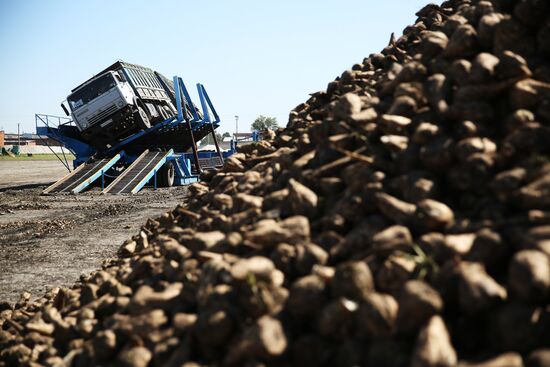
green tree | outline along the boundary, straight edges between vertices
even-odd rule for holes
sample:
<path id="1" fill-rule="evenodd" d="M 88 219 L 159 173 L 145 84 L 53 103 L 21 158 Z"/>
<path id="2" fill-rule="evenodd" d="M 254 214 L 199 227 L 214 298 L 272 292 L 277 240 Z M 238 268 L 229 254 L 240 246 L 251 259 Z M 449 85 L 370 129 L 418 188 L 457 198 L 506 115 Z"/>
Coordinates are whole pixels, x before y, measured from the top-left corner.
<path id="1" fill-rule="evenodd" d="M 267 130 L 265 129 L 270 129 L 274 130 L 274 129 L 278 128 L 277 118 L 273 117 L 268 117 L 261 115 L 255 119 L 251 126 L 253 130 L 260 131 Z"/>

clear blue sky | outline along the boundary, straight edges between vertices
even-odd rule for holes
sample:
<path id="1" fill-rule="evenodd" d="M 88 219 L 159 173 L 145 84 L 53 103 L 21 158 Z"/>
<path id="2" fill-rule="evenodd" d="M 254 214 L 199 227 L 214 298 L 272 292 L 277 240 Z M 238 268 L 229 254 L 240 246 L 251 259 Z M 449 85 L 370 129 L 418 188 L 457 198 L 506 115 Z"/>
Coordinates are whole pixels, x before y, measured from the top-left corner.
<path id="1" fill-rule="evenodd" d="M 328 82 L 371 53 L 380 51 L 388 42 L 391 32 L 398 34 L 416 19 L 415 14 L 428 0 L 280 0 L 274 1 L 242 0 L 174 1 L 156 0 L 83 1 L 67 0 L 0 0 L 0 129 L 15 133 L 19 121 L 24 132 L 34 132 L 34 113 L 64 115 L 58 104 L 65 99 L 71 89 L 118 59 L 150 67 L 170 77 L 176 74 L 181 76 L 189 87 L 200 81 L 205 85 L 222 119 L 221 132 L 235 130 L 234 115 L 240 115 L 239 131 L 248 131 L 251 122 L 260 114 L 277 117 L 280 125 L 286 125 L 289 111 L 308 98 L 308 94 L 325 88 Z"/>

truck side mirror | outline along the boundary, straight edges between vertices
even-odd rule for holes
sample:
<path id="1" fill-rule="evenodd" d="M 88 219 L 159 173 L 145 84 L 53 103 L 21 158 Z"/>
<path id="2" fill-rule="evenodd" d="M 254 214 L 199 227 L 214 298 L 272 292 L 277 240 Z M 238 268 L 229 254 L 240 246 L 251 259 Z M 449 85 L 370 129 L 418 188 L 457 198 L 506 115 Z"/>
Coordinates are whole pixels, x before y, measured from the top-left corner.
<path id="1" fill-rule="evenodd" d="M 70 113 L 69 112 L 63 103 L 61 103 L 61 106 L 66 115 L 66 116 L 70 116 Z"/>

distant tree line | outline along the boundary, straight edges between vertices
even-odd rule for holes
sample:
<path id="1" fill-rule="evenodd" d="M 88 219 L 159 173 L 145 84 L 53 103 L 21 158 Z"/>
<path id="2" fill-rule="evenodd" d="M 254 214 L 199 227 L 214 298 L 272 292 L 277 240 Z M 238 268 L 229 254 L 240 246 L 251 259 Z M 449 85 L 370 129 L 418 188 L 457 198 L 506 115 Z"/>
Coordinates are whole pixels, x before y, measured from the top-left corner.
<path id="1" fill-rule="evenodd" d="M 255 119 L 255 121 L 251 124 L 252 130 L 261 131 L 268 129 L 274 130 L 278 128 L 278 123 L 276 118 L 274 117 L 268 117 L 261 115 Z"/>

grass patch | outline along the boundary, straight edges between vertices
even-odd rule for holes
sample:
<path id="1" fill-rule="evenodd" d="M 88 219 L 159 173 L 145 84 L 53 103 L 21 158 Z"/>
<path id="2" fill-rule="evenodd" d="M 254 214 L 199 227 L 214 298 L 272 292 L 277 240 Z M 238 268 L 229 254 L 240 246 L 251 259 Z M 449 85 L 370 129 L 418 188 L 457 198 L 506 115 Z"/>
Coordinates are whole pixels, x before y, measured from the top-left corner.
<path id="1" fill-rule="evenodd" d="M 20 154 L 20 155 L 13 157 L 6 155 L 0 155 L 0 161 L 28 161 L 49 160 L 59 160 L 54 154 L 33 154 L 31 157 L 26 154 Z M 66 154 L 65 156 L 69 162 L 76 158 L 71 154 Z M 59 155 L 62 159 L 63 159 L 63 155 Z"/>

